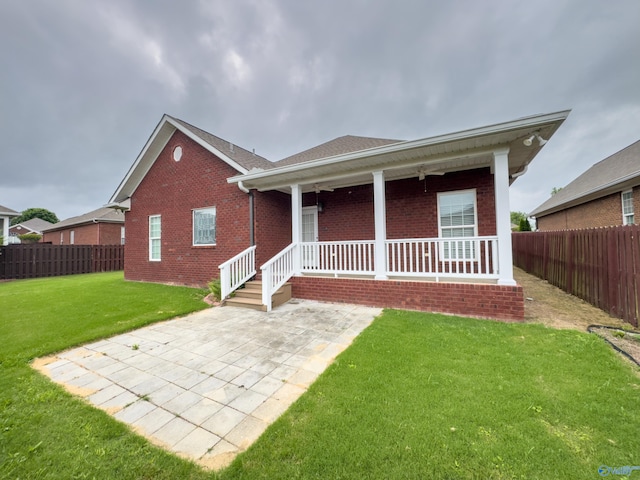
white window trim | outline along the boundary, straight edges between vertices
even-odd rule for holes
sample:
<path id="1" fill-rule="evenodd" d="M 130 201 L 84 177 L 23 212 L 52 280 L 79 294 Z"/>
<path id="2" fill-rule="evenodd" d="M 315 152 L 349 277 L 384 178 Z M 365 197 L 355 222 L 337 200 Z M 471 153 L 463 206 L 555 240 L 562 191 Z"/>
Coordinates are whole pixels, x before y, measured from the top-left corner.
<path id="1" fill-rule="evenodd" d="M 629 189 L 621 192 L 621 196 L 622 214 L 623 225 L 631 225 L 635 223 L 633 221 L 629 222 L 629 219 L 634 219 L 635 221 L 635 216 L 633 200 L 633 189 Z M 631 202 L 631 210 L 629 213 L 625 213 L 624 198 L 624 194 L 630 194 Z"/>
<path id="2" fill-rule="evenodd" d="M 197 208 L 192 210 L 192 246 L 197 247 L 217 246 L 217 227 L 218 226 L 217 219 L 217 208 L 214 206 L 210 206 L 208 207 Z M 213 243 L 195 243 L 195 218 L 196 212 L 206 211 L 207 210 L 213 210 L 215 221 L 215 235 L 214 233 L 215 238 Z"/>
<path id="3" fill-rule="evenodd" d="M 72 230 L 70 232 L 70 243 L 71 245 L 75 244 L 75 232 L 76 231 Z"/>
<path id="4" fill-rule="evenodd" d="M 161 215 L 149 215 L 148 226 L 149 250 L 149 261 L 156 262 L 161 261 L 161 250 L 162 224 Z M 160 235 L 157 237 L 151 237 L 151 223 L 154 218 L 160 219 Z M 160 241 L 160 245 L 159 254 L 158 258 L 153 258 L 153 240 L 157 240 Z"/>
<path id="5" fill-rule="evenodd" d="M 450 195 L 472 193 L 474 200 L 474 230 L 473 237 L 478 237 L 478 224 L 479 220 L 478 216 L 477 199 L 477 189 L 473 188 L 474 189 L 457 190 L 453 191 L 439 192 L 437 194 L 437 205 L 438 227 L 438 237 L 442 239 L 451 238 L 460 238 L 458 237 L 443 237 L 443 228 L 441 221 L 441 198 Z M 469 257 L 465 256 L 462 258 L 451 258 L 445 254 L 444 242 L 440 242 L 440 258 L 449 261 L 473 261 L 477 260 L 478 251 L 475 245 L 471 245 L 472 254 Z M 460 225 L 462 226 L 450 227 L 444 227 L 445 229 L 454 228 L 469 228 L 469 225 Z"/>

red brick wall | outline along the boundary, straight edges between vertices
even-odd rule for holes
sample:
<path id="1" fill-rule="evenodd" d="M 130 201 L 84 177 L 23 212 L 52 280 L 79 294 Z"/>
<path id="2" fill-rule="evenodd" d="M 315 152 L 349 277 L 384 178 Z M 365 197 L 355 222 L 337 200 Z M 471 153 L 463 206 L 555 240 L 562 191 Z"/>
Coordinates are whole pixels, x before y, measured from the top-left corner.
<path id="1" fill-rule="evenodd" d="M 524 305 L 523 290 L 521 286 L 502 286 L 486 284 L 460 283 L 445 283 L 406 281 L 385 281 L 362 279 L 332 278 L 303 276 L 291 278 L 293 297 L 313 300 L 343 303 L 352 303 L 370 306 L 416 310 L 513 321 L 524 321 Z"/>
<path id="2" fill-rule="evenodd" d="M 291 199 L 290 195 L 279 192 L 260 192 L 254 191 L 255 232 L 256 252 L 256 266 L 259 276 L 260 272 L 258 268 L 291 243 Z"/>
<path id="3" fill-rule="evenodd" d="M 249 196 L 241 191 L 236 185 L 227 183 L 227 178 L 239 173 L 177 130 L 171 138 L 131 198 L 131 210 L 126 213 L 125 278 L 132 280 L 202 286 L 212 279 L 219 276 L 219 265 L 249 246 Z M 192 246 L 192 209 L 216 206 L 216 246 Z M 149 261 L 148 238 L 148 218 L 152 215 L 161 215 L 161 262 Z M 183 148 L 183 154 L 180 162 L 175 162 L 172 157 L 173 150 L 178 144 Z"/>
<path id="4" fill-rule="evenodd" d="M 556 213 L 536 218 L 538 231 L 547 231 L 590 228 L 613 226 L 622 225 L 622 210 L 621 191 Z M 639 223 L 638 219 L 640 214 L 640 187 L 634 187 L 633 192 L 635 223 Z"/>
<path id="5" fill-rule="evenodd" d="M 119 245 L 121 242 L 121 228 L 124 224 L 104 223 L 90 223 L 92 224 L 78 225 L 64 229 L 44 233 L 42 242 L 50 242 L 55 245 L 63 244 L 66 245 L 71 245 L 71 232 L 74 231 L 74 239 L 73 244 L 78 245 Z"/>
<path id="6" fill-rule="evenodd" d="M 438 236 L 437 193 L 475 188 L 478 212 L 478 234 L 482 236 L 496 235 L 495 209 L 493 176 L 488 168 L 452 173 L 442 176 L 426 176 L 426 193 L 425 182 L 414 178 L 386 182 L 387 238 L 391 239 L 406 238 L 433 238 Z M 315 206 L 317 201 L 323 203 L 324 211 L 318 215 L 319 241 L 364 240 L 374 238 L 374 219 L 373 184 L 337 189 L 333 192 L 308 193 L 303 196 L 303 206 Z"/>

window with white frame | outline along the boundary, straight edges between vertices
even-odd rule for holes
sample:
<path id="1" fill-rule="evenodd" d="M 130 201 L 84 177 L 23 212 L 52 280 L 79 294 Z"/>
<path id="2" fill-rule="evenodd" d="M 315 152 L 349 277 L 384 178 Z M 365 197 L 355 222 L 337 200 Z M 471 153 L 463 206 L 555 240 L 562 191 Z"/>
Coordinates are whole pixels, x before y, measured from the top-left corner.
<path id="1" fill-rule="evenodd" d="M 149 261 L 161 261 L 161 215 L 154 215 L 149 217 Z"/>
<path id="2" fill-rule="evenodd" d="M 438 194 L 438 209 L 439 237 L 444 238 L 457 239 L 445 242 L 441 251 L 444 260 L 469 260 L 475 258 L 475 247 L 473 241 L 459 240 L 465 237 L 477 237 L 477 223 L 476 190 L 468 190 L 449 192 Z"/>
<path id="3" fill-rule="evenodd" d="M 622 205 L 623 221 L 623 225 L 630 225 L 634 224 L 634 211 L 632 190 L 622 192 Z"/>
<path id="4" fill-rule="evenodd" d="M 70 232 L 70 243 L 71 245 L 75 244 L 75 232 L 76 231 L 72 230 Z"/>
<path id="5" fill-rule="evenodd" d="M 216 207 L 207 207 L 207 208 L 197 209 L 193 209 L 193 245 L 196 246 L 216 245 Z"/>
<path id="6" fill-rule="evenodd" d="M 121 226 L 120 241 L 121 245 L 124 245 L 125 243 L 125 227 L 123 226 Z"/>

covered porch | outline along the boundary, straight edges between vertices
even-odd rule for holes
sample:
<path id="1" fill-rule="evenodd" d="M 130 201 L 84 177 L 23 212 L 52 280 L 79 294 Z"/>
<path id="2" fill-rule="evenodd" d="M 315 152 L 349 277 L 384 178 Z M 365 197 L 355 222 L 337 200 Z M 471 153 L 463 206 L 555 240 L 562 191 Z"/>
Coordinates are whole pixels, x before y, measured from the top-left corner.
<path id="1" fill-rule="evenodd" d="M 263 191 L 276 190 L 290 194 L 291 243 L 256 270 L 255 251 L 260 245 L 254 245 L 221 266 L 223 297 L 256 274 L 262 279 L 262 302 L 267 310 L 271 309 L 271 296 L 286 282 L 292 282 L 294 297 L 426 310 L 509 319 L 521 319 L 524 312 L 522 291 L 513 278 L 509 197 L 509 186 L 525 169 L 544 143 L 525 142 L 532 134 L 548 140 L 569 112 L 560 112 L 472 130 L 410 142 L 400 142 L 327 156 L 296 162 L 266 171 L 256 171 L 229 179 L 242 189 Z M 355 193 L 363 197 L 347 205 L 343 199 Z M 325 226 L 319 230 L 319 215 Z"/>

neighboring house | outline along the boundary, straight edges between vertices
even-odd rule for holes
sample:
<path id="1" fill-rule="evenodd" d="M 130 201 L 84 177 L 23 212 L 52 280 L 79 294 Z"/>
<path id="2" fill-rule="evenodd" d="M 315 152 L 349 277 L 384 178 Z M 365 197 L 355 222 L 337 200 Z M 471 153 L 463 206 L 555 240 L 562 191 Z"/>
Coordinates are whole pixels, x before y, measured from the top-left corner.
<path id="1" fill-rule="evenodd" d="M 37 234 L 42 235 L 44 229 L 55 224 L 39 218 L 33 218 L 24 222 L 9 227 L 9 239 L 10 243 L 21 243 L 19 237 L 20 235 L 27 234 Z"/>
<path id="2" fill-rule="evenodd" d="M 594 165 L 534 210 L 530 215 L 536 218 L 537 230 L 543 231 L 560 230 L 628 225 L 638 223 L 638 213 L 640 213 L 640 140 Z"/>
<path id="3" fill-rule="evenodd" d="M 18 217 L 20 213 L 4 206 L 0 205 L 0 237 L 2 237 L 2 242 L 0 245 L 7 245 L 9 241 L 9 230 L 11 218 Z"/>
<path id="4" fill-rule="evenodd" d="M 111 208 L 103 207 L 79 216 L 69 218 L 48 227 L 43 230 L 44 235 L 42 241 L 56 245 L 113 245 L 124 244 L 125 221 L 122 212 Z"/>
<path id="5" fill-rule="evenodd" d="M 570 112 L 564 111 L 413 141 L 344 136 L 274 163 L 171 116 L 164 115 L 109 202 L 111 207 L 126 210 L 125 279 L 202 286 L 214 278 L 221 278 L 223 296 L 255 275 L 262 280 L 262 304 L 270 310 L 273 292 L 286 281 L 292 283 L 293 297 L 443 312 L 494 318 L 523 319 L 524 311 L 523 289 L 514 282 L 511 252 L 511 233 L 508 186 L 523 173 L 545 142 L 531 141 L 536 135 L 549 140 Z"/>

